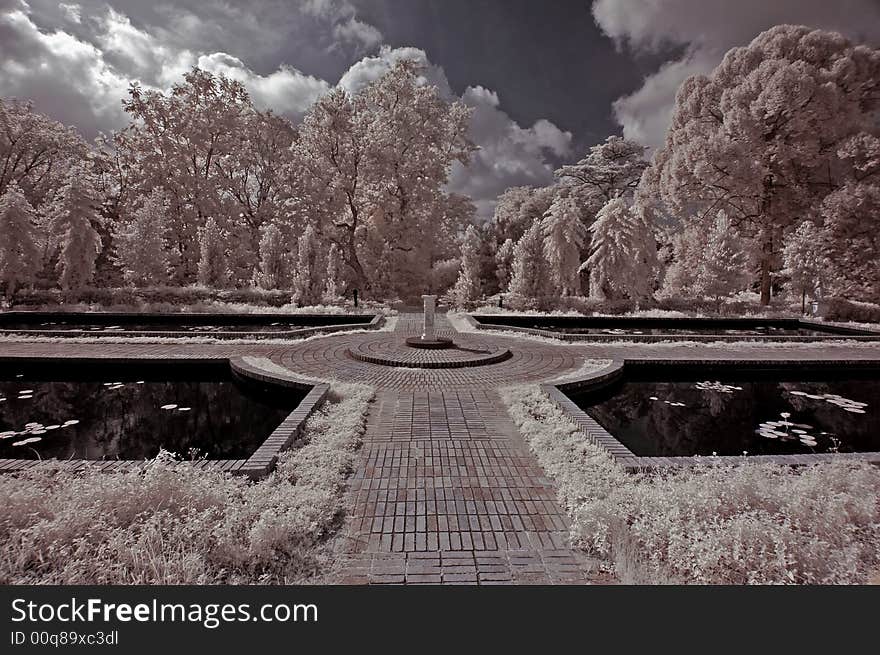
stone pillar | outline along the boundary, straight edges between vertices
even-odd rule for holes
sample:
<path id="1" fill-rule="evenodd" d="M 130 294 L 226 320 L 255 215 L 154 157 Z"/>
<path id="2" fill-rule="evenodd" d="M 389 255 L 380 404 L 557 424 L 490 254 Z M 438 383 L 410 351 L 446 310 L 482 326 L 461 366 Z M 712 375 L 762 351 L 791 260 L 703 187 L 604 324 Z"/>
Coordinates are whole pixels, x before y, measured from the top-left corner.
<path id="1" fill-rule="evenodd" d="M 428 340 L 433 341 L 435 338 L 434 324 L 436 295 L 422 295 L 424 306 L 423 328 L 423 332 L 421 336 L 421 340 Z"/>

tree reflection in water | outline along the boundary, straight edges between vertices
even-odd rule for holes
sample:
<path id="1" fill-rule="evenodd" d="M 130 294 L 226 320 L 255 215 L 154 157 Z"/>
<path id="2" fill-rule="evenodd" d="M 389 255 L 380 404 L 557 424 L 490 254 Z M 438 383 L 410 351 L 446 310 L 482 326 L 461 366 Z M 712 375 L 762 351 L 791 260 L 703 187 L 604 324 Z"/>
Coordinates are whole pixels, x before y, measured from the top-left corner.
<path id="1" fill-rule="evenodd" d="M 169 364 L 164 369 L 153 367 L 148 371 L 125 371 L 115 368 L 87 366 L 88 371 L 38 371 L 3 375 L 0 382 L 0 427 L 0 458 L 18 458 L 141 459 L 154 457 L 161 447 L 186 458 L 196 452 L 211 459 L 242 458 L 249 456 L 303 398 L 305 392 L 259 387 L 233 379 L 227 369 L 205 369 Z M 172 404 L 174 409 L 161 409 Z"/>
<path id="2" fill-rule="evenodd" d="M 730 373 L 691 370 L 689 375 L 667 375 L 665 380 L 659 380 L 661 373 L 629 375 L 621 382 L 599 391 L 573 394 L 572 399 L 616 438 L 639 456 L 743 455 L 800 454 L 834 452 L 880 452 L 880 374 L 837 379 L 832 372 L 826 380 L 793 380 L 797 372 L 787 371 L 749 376 L 747 372 Z M 779 438 L 764 426 L 785 416 L 795 430 L 806 425 L 811 439 L 790 438 Z"/>

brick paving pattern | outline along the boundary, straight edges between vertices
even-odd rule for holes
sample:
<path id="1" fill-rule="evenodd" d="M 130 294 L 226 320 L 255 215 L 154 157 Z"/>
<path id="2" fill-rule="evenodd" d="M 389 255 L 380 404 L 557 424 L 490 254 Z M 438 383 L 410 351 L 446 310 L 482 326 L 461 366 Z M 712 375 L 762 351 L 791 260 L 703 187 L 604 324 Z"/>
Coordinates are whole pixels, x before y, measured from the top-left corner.
<path id="1" fill-rule="evenodd" d="M 337 565 L 334 581 L 344 583 L 449 583 L 453 584 L 582 583 L 607 580 L 595 572 L 595 564 L 568 546 L 568 520 L 555 499 L 555 488 L 526 447 L 503 406 L 496 389 L 509 384 L 548 381 L 575 372 L 585 359 L 659 358 L 664 359 L 880 359 L 880 348 L 838 345 L 817 348 L 780 348 L 755 344 L 726 348 L 686 345 L 559 344 L 499 334 L 457 333 L 442 314 L 437 316 L 437 335 L 485 349 L 510 349 L 512 356 L 504 362 L 469 368 L 427 369 L 381 365 L 354 360 L 347 351 L 367 343 L 387 343 L 421 333 L 420 314 L 401 314 L 393 333 L 341 334 L 282 346 L 271 344 L 0 343 L 0 357 L 223 358 L 238 355 L 263 356 L 305 378 L 366 382 L 377 388 L 356 470 L 349 481 L 347 521 L 336 541 Z"/>

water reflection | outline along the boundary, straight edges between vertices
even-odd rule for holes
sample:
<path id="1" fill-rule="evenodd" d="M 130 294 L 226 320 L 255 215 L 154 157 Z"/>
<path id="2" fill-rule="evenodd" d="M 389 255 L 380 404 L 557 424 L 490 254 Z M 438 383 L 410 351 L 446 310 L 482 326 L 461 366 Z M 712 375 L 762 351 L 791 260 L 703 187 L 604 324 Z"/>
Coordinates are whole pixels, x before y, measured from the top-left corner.
<path id="1" fill-rule="evenodd" d="M 175 369 L 173 375 L 169 366 L 161 380 L 162 371 L 152 370 L 149 375 L 124 376 L 119 370 L 94 372 L 113 374 L 112 378 L 86 379 L 47 379 L 46 375 L 8 374 L 0 378 L 0 458 L 21 458 L 140 459 L 154 457 L 161 447 L 183 456 L 197 452 L 212 459 L 241 458 L 249 456 L 300 401 L 304 394 L 294 390 L 279 392 L 232 380 L 229 374 L 219 375 Z"/>
<path id="2" fill-rule="evenodd" d="M 737 455 L 800 454 L 834 452 L 880 452 L 880 376 L 819 380 L 792 380 L 793 372 L 780 372 L 774 375 L 765 374 L 749 380 L 746 373 L 710 381 L 696 373 L 687 378 L 665 379 L 629 379 L 598 392 L 572 395 L 572 399 L 637 456 Z"/>

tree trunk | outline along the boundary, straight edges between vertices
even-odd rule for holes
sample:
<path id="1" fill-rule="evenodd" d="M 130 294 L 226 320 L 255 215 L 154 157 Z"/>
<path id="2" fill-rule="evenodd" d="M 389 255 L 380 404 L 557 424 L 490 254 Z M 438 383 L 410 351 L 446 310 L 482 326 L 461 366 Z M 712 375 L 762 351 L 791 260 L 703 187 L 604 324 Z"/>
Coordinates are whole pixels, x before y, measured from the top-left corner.
<path id="1" fill-rule="evenodd" d="M 760 281 L 761 305 L 766 306 L 770 305 L 771 291 L 771 269 L 772 247 L 772 236 L 769 229 L 763 229 L 762 234 L 761 275 Z"/>
<path id="2" fill-rule="evenodd" d="M 805 314 L 805 305 L 806 291 L 805 287 L 802 291 L 802 315 Z"/>

